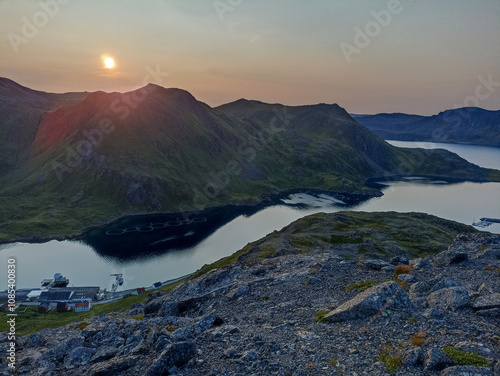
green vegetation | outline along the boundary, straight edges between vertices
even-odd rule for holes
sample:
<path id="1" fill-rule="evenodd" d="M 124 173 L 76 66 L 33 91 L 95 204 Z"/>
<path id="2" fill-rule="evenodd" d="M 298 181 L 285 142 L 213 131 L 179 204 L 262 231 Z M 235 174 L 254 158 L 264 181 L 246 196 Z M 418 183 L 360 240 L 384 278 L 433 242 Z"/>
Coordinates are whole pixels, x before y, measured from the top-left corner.
<path id="1" fill-rule="evenodd" d="M 243 100 L 213 109 L 197 101 L 186 91 L 150 85 L 144 107 L 130 108 L 130 115 L 118 120 L 112 104 L 122 94 L 92 93 L 76 93 L 55 97 L 48 94 L 44 105 L 31 103 L 29 89 L 18 87 L 3 105 L 0 126 L 9 137 L 0 139 L 0 241 L 77 236 L 87 227 L 102 225 L 122 216 L 155 212 L 183 212 L 230 204 L 257 204 L 266 196 L 292 189 L 317 189 L 370 196 L 381 195 L 380 190 L 367 185 L 365 180 L 378 177 L 383 170 L 387 176 L 428 175 L 463 179 L 500 180 L 500 172 L 477 167 L 451 153 L 440 150 L 402 149 L 391 146 L 351 118 L 345 110 L 336 105 L 298 106 L 291 107 Z M 96 130 L 103 118 L 113 119 L 110 133 L 102 134 L 102 141 L 92 146 L 92 157 L 80 164 L 74 148 L 86 140 L 84 134 Z M 344 238 L 334 233 L 322 235 L 329 245 L 361 242 L 356 238 Z M 297 238 L 292 240 L 298 248 L 311 247 L 319 239 Z M 215 187 L 214 194 L 206 195 L 207 182 Z M 280 114 L 286 115 L 286 127 L 282 127 Z M 270 122 L 282 130 L 271 133 Z M 18 125 L 19 112 L 26 121 Z M 58 106 L 57 117 L 51 110 Z M 98 162 L 96 156 L 106 156 Z"/>
<path id="2" fill-rule="evenodd" d="M 420 332 L 413 335 L 412 334 L 411 341 L 411 345 L 417 347 L 421 347 L 422 345 L 425 341 L 426 333 L 424 332 Z"/>
<path id="3" fill-rule="evenodd" d="M 473 366 L 484 367 L 488 367 L 489 365 L 485 358 L 474 353 L 469 353 L 456 348 L 450 345 L 443 347 L 443 352 L 447 354 L 459 365 L 464 366 L 468 365 Z"/>
<path id="4" fill-rule="evenodd" d="M 322 310 L 314 313 L 315 320 L 318 322 L 324 322 L 324 319 L 325 315 L 332 311 L 329 310 Z"/>
<path id="5" fill-rule="evenodd" d="M 295 254 L 312 252 L 316 248 L 324 250 L 335 249 L 336 253 L 348 259 L 362 254 L 367 258 L 371 255 L 378 255 L 389 256 L 402 254 L 410 258 L 421 257 L 440 252 L 447 248 L 456 236 L 460 233 L 469 233 L 478 232 L 473 227 L 422 213 L 372 212 L 347 212 L 319 213 L 304 217 L 290 224 L 279 231 L 275 231 L 263 238 L 249 244 L 240 251 L 238 258 L 242 261 L 251 261 L 261 257 L 272 257 L 274 252 L 281 254 Z M 401 266 L 396 270 L 396 274 L 411 272 L 411 268 L 407 266 Z"/>
<path id="6" fill-rule="evenodd" d="M 348 291 L 357 290 L 360 292 L 362 292 L 369 288 L 374 286 L 374 285 L 378 282 L 374 280 L 363 280 L 347 286 L 343 288 L 344 290 Z"/>
<path id="7" fill-rule="evenodd" d="M 385 363 L 385 366 L 388 371 L 392 373 L 395 373 L 397 369 L 403 365 L 403 354 L 399 351 L 395 350 L 393 346 L 385 346 L 380 352 L 379 356 L 377 360 Z"/>
<path id="8" fill-rule="evenodd" d="M 85 320 L 103 313 L 128 310 L 130 306 L 136 303 L 146 303 L 148 294 L 132 295 L 115 302 L 98 304 L 94 304 L 90 310 L 86 312 L 72 312 L 58 313 L 54 307 L 48 313 L 38 313 L 38 306 L 28 306 L 26 312 L 19 314 L 16 319 L 16 335 L 21 336 L 34 333 L 46 328 L 52 328 L 62 326 L 78 321 L 74 327 L 82 329 L 89 324 Z M 7 318 L 6 313 L 2 311 L 0 314 L 0 332 L 8 330 Z M 176 286 L 184 281 L 184 279 L 162 287 L 156 291 L 162 290 L 168 293 Z M 133 317 L 137 320 L 141 320 L 142 315 Z"/>

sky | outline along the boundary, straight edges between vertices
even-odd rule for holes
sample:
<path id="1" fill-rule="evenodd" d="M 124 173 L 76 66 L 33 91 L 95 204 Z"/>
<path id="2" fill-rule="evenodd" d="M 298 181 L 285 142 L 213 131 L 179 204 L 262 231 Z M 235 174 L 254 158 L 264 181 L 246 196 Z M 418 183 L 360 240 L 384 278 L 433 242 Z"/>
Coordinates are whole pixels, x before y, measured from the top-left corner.
<path id="1" fill-rule="evenodd" d="M 337 103 L 351 113 L 361 114 L 395 112 L 430 115 L 455 107 L 476 106 L 492 110 L 500 110 L 500 1 L 496 0 L 300 0 L 28 0 L 0 0 L 0 75 L 34 89 L 50 92 L 95 91 L 130 91 L 150 82 L 166 87 L 178 87 L 189 91 L 199 100 L 214 106 L 243 98 L 290 105 Z M 107 57 L 114 58 L 114 68 L 106 68 L 103 61 Z"/>

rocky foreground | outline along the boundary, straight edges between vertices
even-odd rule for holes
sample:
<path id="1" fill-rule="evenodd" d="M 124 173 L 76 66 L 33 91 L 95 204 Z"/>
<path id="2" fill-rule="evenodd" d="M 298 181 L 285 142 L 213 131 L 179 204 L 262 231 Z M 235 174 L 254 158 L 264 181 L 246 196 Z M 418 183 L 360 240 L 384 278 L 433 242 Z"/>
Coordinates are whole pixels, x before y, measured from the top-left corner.
<path id="1" fill-rule="evenodd" d="M 500 375 L 500 236 L 488 232 L 458 235 L 447 251 L 421 259 L 392 258 L 390 262 L 374 259 L 347 260 L 327 250 L 317 250 L 310 254 L 286 255 L 249 262 L 240 262 L 215 270 L 179 286 L 169 294 L 151 293 L 147 303 L 134 305 L 129 311 L 97 316 L 86 322 L 43 331 L 18 338 L 17 375 L 148 375 L 291 375 L 420 375 L 465 376 Z M 7 375 L 6 363 L 0 369 Z"/>

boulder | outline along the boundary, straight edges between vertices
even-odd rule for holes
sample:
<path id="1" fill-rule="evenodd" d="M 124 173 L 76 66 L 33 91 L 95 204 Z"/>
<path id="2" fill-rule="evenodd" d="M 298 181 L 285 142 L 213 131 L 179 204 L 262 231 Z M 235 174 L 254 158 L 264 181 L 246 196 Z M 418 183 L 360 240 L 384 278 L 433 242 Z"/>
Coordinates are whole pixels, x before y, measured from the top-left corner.
<path id="1" fill-rule="evenodd" d="M 174 301 L 165 301 L 161 306 L 159 310 L 158 311 L 158 315 L 162 317 L 178 316 L 179 314 L 179 306 L 178 302 Z"/>
<path id="2" fill-rule="evenodd" d="M 426 353 L 425 362 L 425 368 L 424 373 L 427 373 L 435 371 L 440 371 L 444 369 L 456 365 L 452 358 L 448 355 L 437 349 L 431 349 Z"/>
<path id="3" fill-rule="evenodd" d="M 94 355 L 92 359 L 91 360 L 92 363 L 96 363 L 104 361 L 113 358 L 119 351 L 117 348 L 109 346 L 101 346 Z"/>
<path id="4" fill-rule="evenodd" d="M 421 258 L 416 258 L 418 259 L 414 259 L 410 260 L 409 265 L 415 270 L 432 269 L 432 265 L 426 260 Z"/>
<path id="5" fill-rule="evenodd" d="M 86 373 L 86 375 L 93 376 L 115 376 L 128 369 L 136 365 L 139 357 L 135 356 L 136 357 L 119 357 L 108 360 L 107 361 L 98 363 L 92 366 Z"/>
<path id="6" fill-rule="evenodd" d="M 500 308 L 500 293 L 496 293 L 492 294 L 481 296 L 474 301 L 473 308 L 476 310 L 484 310 L 491 309 Z"/>
<path id="7" fill-rule="evenodd" d="M 432 264 L 436 267 L 444 267 L 453 264 L 463 262 L 469 260 L 469 256 L 467 252 L 463 252 L 452 250 L 447 250 L 449 251 L 442 252 L 436 255 L 432 259 Z"/>
<path id="8" fill-rule="evenodd" d="M 196 356 L 196 350 L 194 342 L 190 341 L 180 342 L 168 346 L 161 354 L 154 364 L 150 368 L 146 374 L 146 376 L 161 376 L 167 374 L 164 372 L 173 367 L 180 367 L 187 363 L 190 360 Z"/>
<path id="9" fill-rule="evenodd" d="M 338 307 L 326 315 L 323 319 L 328 322 L 339 322 L 356 319 L 361 319 L 369 317 L 379 313 L 387 309 L 395 309 L 412 307 L 413 305 L 405 290 L 397 283 L 392 281 L 388 281 L 370 288 L 359 294 L 354 298 Z"/>
<path id="10" fill-rule="evenodd" d="M 454 366 L 444 369 L 440 374 L 440 376 L 493 376 L 492 372 L 490 368 L 470 366 Z"/>
<path id="11" fill-rule="evenodd" d="M 471 302 L 469 296 L 468 291 L 465 287 L 458 286 L 454 287 L 444 288 L 431 293 L 427 298 L 430 307 L 441 307 L 447 310 L 455 311 L 461 309 L 466 308 L 471 306 Z"/>
<path id="12" fill-rule="evenodd" d="M 362 263 L 364 265 L 370 269 L 379 270 L 385 267 L 390 266 L 388 267 L 392 267 L 394 266 L 385 261 L 376 259 L 369 259 L 367 260 L 363 260 Z"/>
<path id="13" fill-rule="evenodd" d="M 407 265 L 409 264 L 409 260 L 407 257 L 403 256 L 395 256 L 390 259 L 390 263 L 395 266 L 400 265 Z"/>
<path id="14" fill-rule="evenodd" d="M 422 349 L 419 347 L 414 347 L 407 351 L 404 357 L 403 364 L 405 368 L 415 368 L 420 367 L 421 364 L 423 359 L 422 358 Z"/>
<path id="15" fill-rule="evenodd" d="M 441 289 L 459 286 L 458 282 L 453 279 L 449 278 L 444 278 L 442 279 L 441 279 L 430 288 L 429 293 L 431 293 L 437 291 Z"/>
<path id="16" fill-rule="evenodd" d="M 145 315 L 153 315 L 158 313 L 162 307 L 164 303 L 167 298 L 167 296 L 162 295 L 158 295 L 160 296 L 147 302 L 143 309 Z"/>
<path id="17" fill-rule="evenodd" d="M 65 357 L 64 361 L 64 365 L 68 368 L 76 367 L 81 366 L 88 364 L 94 352 L 92 349 L 84 347 L 77 347 L 67 356 Z"/>
<path id="18" fill-rule="evenodd" d="M 250 292 L 250 287 L 248 284 L 244 284 L 244 285 L 238 287 L 229 292 L 227 296 L 231 299 L 238 299 L 238 298 L 247 294 Z"/>

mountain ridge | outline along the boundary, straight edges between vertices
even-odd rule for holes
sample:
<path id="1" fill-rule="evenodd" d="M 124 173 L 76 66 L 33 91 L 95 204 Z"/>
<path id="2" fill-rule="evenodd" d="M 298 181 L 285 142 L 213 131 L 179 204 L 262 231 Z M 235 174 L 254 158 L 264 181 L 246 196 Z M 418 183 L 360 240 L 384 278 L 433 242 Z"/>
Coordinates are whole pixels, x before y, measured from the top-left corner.
<path id="1" fill-rule="evenodd" d="M 361 115 L 351 114 L 355 119 L 382 138 L 388 140 L 437 142 L 452 143 L 463 143 L 493 146 L 500 146 L 500 110 L 487 110 L 476 107 L 466 107 L 442 111 L 436 115 L 427 116 L 398 113 L 383 113 L 372 115 Z"/>
<path id="2" fill-rule="evenodd" d="M 0 122 L 0 132 L 7 136 L 20 130 L 25 137 L 20 140 L 0 139 L 0 155 L 16 155 L 21 157 L 7 159 L 0 171 L 0 195 L 5 203 L 0 208 L 0 241 L 79 235 L 82 229 L 108 222 L 121 216 L 151 212 L 185 212 L 228 204 L 256 205 L 266 197 L 293 189 L 320 189 L 334 192 L 372 196 L 381 195 L 381 191 L 365 183 L 371 178 L 413 175 L 436 176 L 465 180 L 489 181 L 500 179 L 495 170 L 482 169 L 449 152 L 438 150 L 399 149 L 388 144 L 361 125 L 337 104 L 290 106 L 243 100 L 215 108 L 198 101 L 187 91 L 180 89 L 168 89 L 152 84 L 127 93 L 110 93 L 100 92 L 63 95 L 35 109 L 27 120 L 23 120 L 26 108 L 1 105 L 16 96 L 0 96 L 0 111 L 6 115 Z M 22 96 L 16 100 L 30 105 L 30 99 Z"/>

